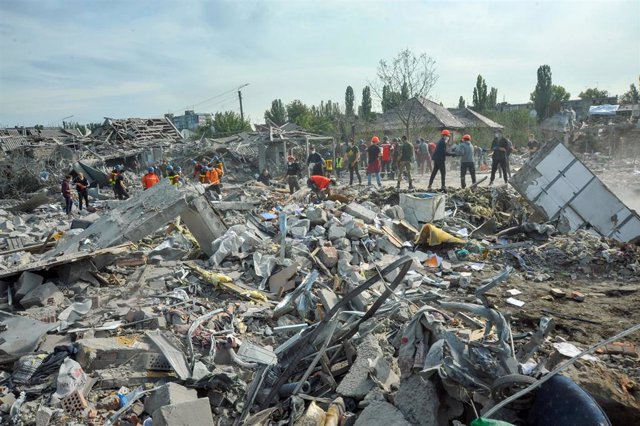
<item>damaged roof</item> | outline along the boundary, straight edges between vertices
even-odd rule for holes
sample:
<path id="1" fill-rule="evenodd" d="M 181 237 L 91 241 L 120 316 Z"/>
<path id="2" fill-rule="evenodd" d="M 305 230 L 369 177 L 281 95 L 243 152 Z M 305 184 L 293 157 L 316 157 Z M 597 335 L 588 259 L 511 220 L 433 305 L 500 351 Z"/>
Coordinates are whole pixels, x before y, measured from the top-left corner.
<path id="1" fill-rule="evenodd" d="M 146 119 L 138 118 L 116 119 L 106 118 L 102 126 L 96 129 L 91 133 L 90 138 L 100 140 L 104 142 L 112 142 L 121 143 L 127 141 L 133 141 L 137 142 L 146 141 L 179 141 L 183 140 L 182 134 L 168 118 L 165 117 L 161 118 L 148 118 Z"/>
<path id="2" fill-rule="evenodd" d="M 500 124 L 477 112 L 467 107 L 462 109 L 448 109 L 460 122 L 462 122 L 465 128 L 480 128 L 487 127 L 493 129 L 502 129 L 505 127 Z"/>

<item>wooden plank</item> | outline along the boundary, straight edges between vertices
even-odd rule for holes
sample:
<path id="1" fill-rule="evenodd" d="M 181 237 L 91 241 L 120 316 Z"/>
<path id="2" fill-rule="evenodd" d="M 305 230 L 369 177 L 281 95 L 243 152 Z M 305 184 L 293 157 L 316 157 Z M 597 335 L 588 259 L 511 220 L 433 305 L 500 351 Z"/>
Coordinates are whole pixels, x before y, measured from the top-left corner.
<path id="1" fill-rule="evenodd" d="M 388 236 L 391 243 L 398 248 L 402 248 L 402 242 L 388 226 L 383 226 L 382 229 L 387 235 Z"/>

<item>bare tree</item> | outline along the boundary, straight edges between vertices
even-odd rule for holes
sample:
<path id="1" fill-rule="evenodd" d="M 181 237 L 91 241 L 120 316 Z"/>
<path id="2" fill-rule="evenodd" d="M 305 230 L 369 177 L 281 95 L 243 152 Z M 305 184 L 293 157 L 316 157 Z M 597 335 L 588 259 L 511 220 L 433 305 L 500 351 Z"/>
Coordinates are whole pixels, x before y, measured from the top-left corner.
<path id="1" fill-rule="evenodd" d="M 435 66 L 436 61 L 425 53 L 416 56 L 411 50 L 406 49 L 399 52 L 397 56 L 389 62 L 385 60 L 380 60 L 377 71 L 378 84 L 372 84 L 373 91 L 382 102 L 383 88 L 387 86 L 387 92 L 401 94 L 409 100 L 389 112 L 395 115 L 405 128 L 405 134 L 410 137 L 410 129 L 421 126 L 420 102 L 429 96 L 438 79 Z"/>

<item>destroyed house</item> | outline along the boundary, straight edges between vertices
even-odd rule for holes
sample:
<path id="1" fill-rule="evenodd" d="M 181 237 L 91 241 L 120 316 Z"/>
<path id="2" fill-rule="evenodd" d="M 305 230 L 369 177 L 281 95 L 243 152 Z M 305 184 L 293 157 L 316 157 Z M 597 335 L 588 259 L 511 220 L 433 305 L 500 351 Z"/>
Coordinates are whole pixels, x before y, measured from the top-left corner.
<path id="1" fill-rule="evenodd" d="M 162 142 L 180 142 L 183 138 L 180 132 L 172 122 L 167 117 L 162 118 L 151 118 L 145 119 L 137 118 L 117 119 L 105 118 L 103 125 L 94 130 L 89 137 L 102 142 L 116 144 L 123 144 L 128 142 L 135 143 L 142 143 L 159 141 Z"/>

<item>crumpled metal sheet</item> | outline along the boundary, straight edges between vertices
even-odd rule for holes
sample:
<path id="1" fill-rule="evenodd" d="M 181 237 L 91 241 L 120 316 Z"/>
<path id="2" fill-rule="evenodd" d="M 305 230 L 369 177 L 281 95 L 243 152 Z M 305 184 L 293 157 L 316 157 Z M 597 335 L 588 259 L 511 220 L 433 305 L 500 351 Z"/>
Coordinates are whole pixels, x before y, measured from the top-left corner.
<path id="1" fill-rule="evenodd" d="M 26 317 L 13 315 L 7 312 L 0 311 L 0 324 L 7 328 L 0 332 L 0 352 L 16 356 L 33 352 L 44 335 L 49 331 L 57 328 L 60 323 L 46 323 Z"/>

